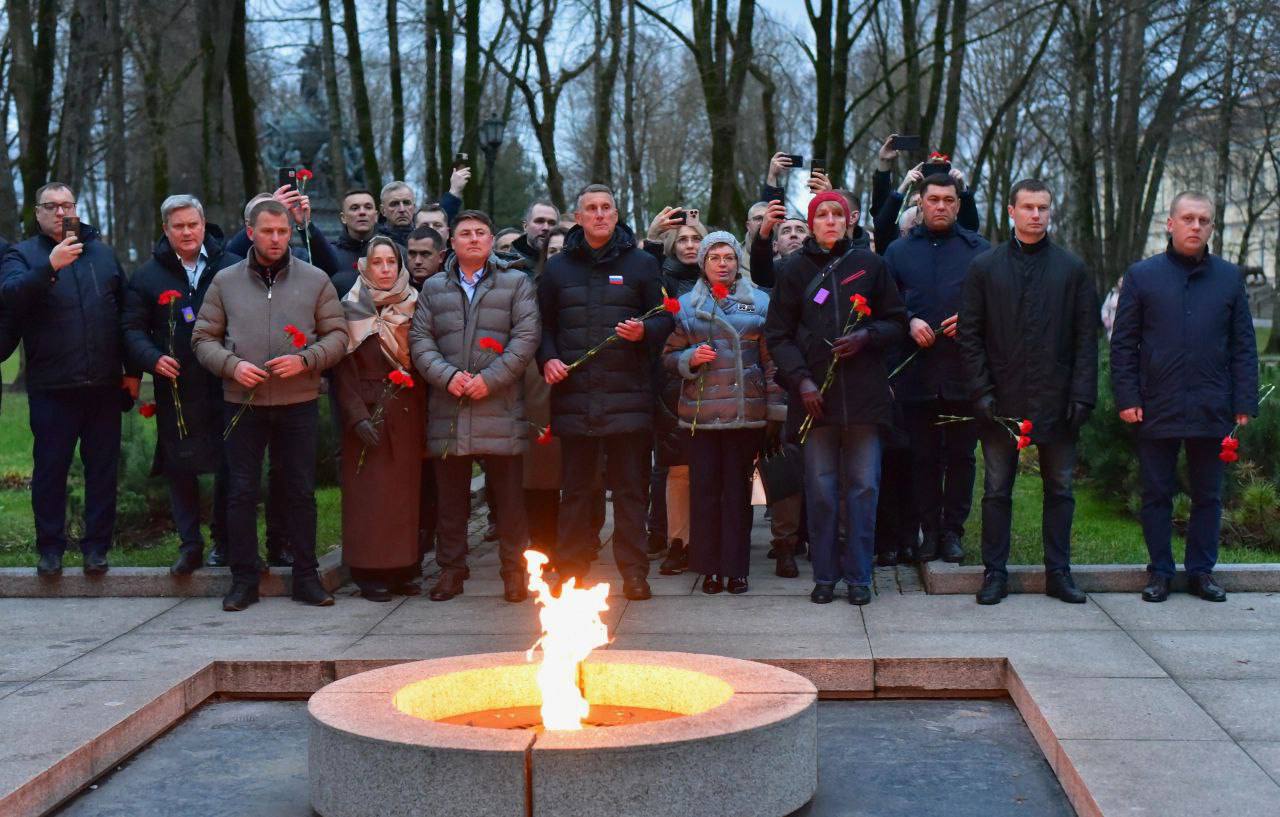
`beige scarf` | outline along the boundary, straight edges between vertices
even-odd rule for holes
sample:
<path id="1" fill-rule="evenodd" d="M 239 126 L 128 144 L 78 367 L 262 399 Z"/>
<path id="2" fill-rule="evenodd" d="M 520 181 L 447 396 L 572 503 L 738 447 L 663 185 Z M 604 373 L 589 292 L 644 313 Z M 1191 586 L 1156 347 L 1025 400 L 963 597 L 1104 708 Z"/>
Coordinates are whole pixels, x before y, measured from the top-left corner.
<path id="1" fill-rule="evenodd" d="M 375 288 L 365 275 L 365 259 L 359 259 L 360 277 L 342 301 L 349 333 L 348 354 L 353 353 L 369 336 L 377 334 L 383 354 L 391 365 L 406 370 L 410 368 L 408 336 L 411 322 L 416 306 L 418 294 L 409 283 L 409 273 L 402 265 L 397 279 L 390 289 L 382 290 Z"/>

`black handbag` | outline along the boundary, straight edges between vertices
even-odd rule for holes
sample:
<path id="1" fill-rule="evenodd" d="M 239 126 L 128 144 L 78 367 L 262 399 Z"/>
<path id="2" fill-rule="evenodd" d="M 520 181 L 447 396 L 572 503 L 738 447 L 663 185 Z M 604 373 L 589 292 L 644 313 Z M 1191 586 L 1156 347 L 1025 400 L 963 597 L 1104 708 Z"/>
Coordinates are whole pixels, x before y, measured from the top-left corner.
<path id="1" fill-rule="evenodd" d="M 774 451 L 763 453 L 757 461 L 756 467 L 764 487 L 767 500 L 770 504 L 801 493 L 803 489 L 803 454 L 798 446 L 787 444 Z"/>

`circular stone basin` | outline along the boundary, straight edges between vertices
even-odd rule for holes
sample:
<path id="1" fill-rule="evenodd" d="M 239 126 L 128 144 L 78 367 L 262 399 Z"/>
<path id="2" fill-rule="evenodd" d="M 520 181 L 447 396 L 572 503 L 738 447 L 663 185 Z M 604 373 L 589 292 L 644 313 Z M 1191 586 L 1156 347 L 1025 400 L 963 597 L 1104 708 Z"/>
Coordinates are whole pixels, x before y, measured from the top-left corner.
<path id="1" fill-rule="evenodd" d="M 323 817 L 430 814 L 487 815 L 645 815 L 788 815 L 810 800 L 816 788 L 816 689 L 807 679 L 770 665 L 709 655 L 608 650 L 582 664 L 581 682 L 591 710 L 582 731 L 543 730 L 537 713 L 541 700 L 535 678 L 537 665 L 526 661 L 524 652 L 484 654 L 402 664 L 347 677 L 321 689 L 310 700 L 309 772 L 312 807 Z"/>

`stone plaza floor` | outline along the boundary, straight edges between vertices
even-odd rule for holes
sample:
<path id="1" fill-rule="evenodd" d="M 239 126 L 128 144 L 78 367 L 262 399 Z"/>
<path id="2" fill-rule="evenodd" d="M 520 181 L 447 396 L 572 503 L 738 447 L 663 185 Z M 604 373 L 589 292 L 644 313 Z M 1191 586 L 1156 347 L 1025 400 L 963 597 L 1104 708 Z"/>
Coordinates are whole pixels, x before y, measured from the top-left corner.
<path id="1" fill-rule="evenodd" d="M 1068 605 L 1040 595 L 1013 595 L 996 607 L 979 607 L 969 595 L 926 595 L 914 570 L 879 568 L 875 600 L 867 607 L 810 604 L 808 579 L 778 579 L 766 558 L 767 526 L 757 517 L 749 594 L 704 596 L 694 575 L 651 577 L 655 597 L 643 603 L 612 595 L 606 618 L 615 648 L 689 651 L 765 660 L 793 669 L 814 680 L 824 698 L 1009 696 L 1079 815 L 1280 816 L 1280 594 L 1236 593 L 1220 605 L 1177 594 L 1164 604 L 1144 604 L 1136 594 L 1093 594 L 1085 605 Z M 283 598 L 267 598 L 244 613 L 224 614 L 215 598 L 0 598 L 0 815 L 43 814 L 94 776 L 113 770 L 122 756 L 150 740 L 139 713 L 173 724 L 217 692 L 254 698 L 243 668 L 254 663 L 314 673 L 287 697 L 301 698 L 326 678 L 393 661 L 528 648 L 538 630 L 535 605 L 503 603 L 493 549 L 476 542 L 466 594 L 443 604 L 416 597 L 380 604 L 364 601 L 348 585 L 331 608 L 307 608 Z M 590 578 L 619 584 L 607 549 Z M 921 806 L 917 815 L 961 813 Z"/>

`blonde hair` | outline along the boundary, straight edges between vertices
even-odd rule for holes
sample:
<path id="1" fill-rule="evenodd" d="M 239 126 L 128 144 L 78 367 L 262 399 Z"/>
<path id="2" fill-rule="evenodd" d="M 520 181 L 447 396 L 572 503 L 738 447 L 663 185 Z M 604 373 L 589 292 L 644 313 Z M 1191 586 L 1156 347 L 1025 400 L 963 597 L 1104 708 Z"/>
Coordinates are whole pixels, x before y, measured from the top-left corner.
<path id="1" fill-rule="evenodd" d="M 674 254 L 674 248 L 677 240 L 682 229 L 687 228 L 693 229 L 698 235 L 700 239 L 705 238 L 708 233 L 707 228 L 699 221 L 693 221 L 668 230 L 663 233 L 662 241 L 664 256 L 670 256 Z"/>

